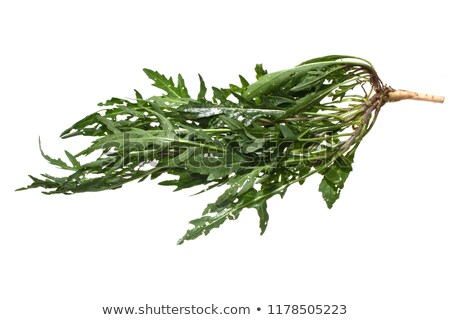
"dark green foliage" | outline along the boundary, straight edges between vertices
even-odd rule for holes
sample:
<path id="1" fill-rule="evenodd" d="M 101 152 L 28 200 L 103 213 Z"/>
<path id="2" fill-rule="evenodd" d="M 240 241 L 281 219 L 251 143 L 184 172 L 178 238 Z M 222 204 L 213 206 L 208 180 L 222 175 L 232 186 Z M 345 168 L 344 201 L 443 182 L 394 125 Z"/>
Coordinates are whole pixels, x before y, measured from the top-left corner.
<path id="1" fill-rule="evenodd" d="M 212 99 L 206 99 L 207 88 L 200 74 L 200 90 L 195 98 L 190 96 L 182 76 L 178 75 L 176 82 L 153 70 L 144 69 L 145 73 L 165 94 L 144 99 L 137 90 L 135 99 L 113 98 L 99 105 L 102 109 L 77 122 L 61 134 L 63 139 L 79 135 L 94 137 L 92 144 L 76 154 L 66 153 L 68 162 L 50 157 L 42 152 L 43 157 L 52 164 L 70 172 L 66 177 L 55 177 L 45 174 L 41 178 L 31 177 L 33 183 L 24 189 L 42 187 L 47 194 L 61 193 L 66 194 L 119 188 L 124 184 L 133 180 L 142 181 L 147 178 L 168 177 L 160 185 L 174 186 L 178 190 L 199 186 L 208 189 L 227 185 L 223 193 L 216 201 L 207 205 L 201 217 L 190 222 L 194 226 L 180 239 L 179 243 L 205 235 L 225 221 L 237 219 L 244 208 L 254 208 L 259 215 L 261 235 L 265 232 L 268 223 L 267 200 L 276 195 L 283 197 L 289 185 L 302 182 L 315 172 L 324 176 L 319 189 L 330 209 L 339 196 L 350 173 L 354 154 L 358 144 L 371 127 L 382 103 L 382 86 L 372 66 L 366 60 L 345 56 L 329 56 L 307 61 L 291 69 L 268 73 L 259 63 L 255 68 L 257 81 L 250 84 L 244 77 L 239 76 L 239 85 L 232 84 L 227 88 L 212 88 Z M 94 161 L 83 162 L 84 156 L 100 154 Z"/>

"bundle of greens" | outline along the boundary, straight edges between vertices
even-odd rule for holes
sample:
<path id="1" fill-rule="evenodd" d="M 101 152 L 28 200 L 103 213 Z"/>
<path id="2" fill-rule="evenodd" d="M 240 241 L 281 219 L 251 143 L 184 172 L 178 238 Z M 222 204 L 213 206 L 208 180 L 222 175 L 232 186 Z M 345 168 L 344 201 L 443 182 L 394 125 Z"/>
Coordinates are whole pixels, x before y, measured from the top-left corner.
<path id="1" fill-rule="evenodd" d="M 165 173 L 169 174 L 159 184 L 180 190 L 202 185 L 200 192 L 225 185 L 226 189 L 216 201 L 207 205 L 201 217 L 190 222 L 194 226 L 177 242 L 194 239 L 220 226 L 224 221 L 237 219 L 244 208 L 254 208 L 259 216 L 261 235 L 265 231 L 268 223 L 267 200 L 276 195 L 283 197 L 290 185 L 303 183 L 310 175 L 319 174 L 323 176 L 319 189 L 329 209 L 338 198 L 351 170 L 355 152 L 362 139 L 371 129 L 381 108 L 386 102 L 410 99 L 443 102 L 443 97 L 434 96 L 393 89 L 383 84 L 371 64 L 366 60 L 349 56 L 328 56 L 306 61 L 291 69 L 269 73 L 259 64 L 255 67 L 257 81 L 251 84 L 240 75 L 240 84 L 223 89 L 212 87 L 212 99 L 205 98 L 207 90 L 201 75 L 198 97 L 190 97 L 182 76 L 178 75 L 177 82 L 155 71 L 144 69 L 145 73 L 165 94 L 144 99 L 137 90 L 135 99 L 113 98 L 99 105 L 102 109 L 78 121 L 60 135 L 64 139 L 80 135 L 96 138 L 87 148 L 74 155 L 66 151 L 67 161 L 49 156 L 41 150 L 43 157 L 55 166 L 70 172 L 65 178 L 42 173 L 42 178 L 30 176 L 33 183 L 24 189 L 43 187 L 47 194 L 69 194 L 120 188 L 123 184 L 135 180 L 140 182 L 148 178 L 155 179 Z"/>

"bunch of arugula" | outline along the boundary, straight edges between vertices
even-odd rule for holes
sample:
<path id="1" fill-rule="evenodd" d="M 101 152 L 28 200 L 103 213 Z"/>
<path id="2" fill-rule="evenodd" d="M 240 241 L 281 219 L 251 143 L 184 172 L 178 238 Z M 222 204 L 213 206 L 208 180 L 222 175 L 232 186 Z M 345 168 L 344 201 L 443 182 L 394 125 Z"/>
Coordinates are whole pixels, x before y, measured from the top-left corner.
<path id="1" fill-rule="evenodd" d="M 212 87 L 212 100 L 206 98 L 207 87 L 199 74 L 200 90 L 196 98 L 190 96 L 182 76 L 178 75 L 177 83 L 154 70 L 144 69 L 145 73 L 165 94 L 144 99 L 137 90 L 135 99 L 113 98 L 98 105 L 104 108 L 75 123 L 61 134 L 63 139 L 81 135 L 95 138 L 91 145 L 74 155 L 66 151 L 68 162 L 50 157 L 41 150 L 43 157 L 55 166 L 71 172 L 66 177 L 57 177 L 42 173 L 43 179 L 31 176 L 32 184 L 19 190 L 40 187 L 47 189 L 46 194 L 62 193 L 67 194 L 120 188 L 125 183 L 135 180 L 155 179 L 168 172 L 168 180 L 161 181 L 159 185 L 174 186 L 179 190 L 204 185 L 203 191 L 226 185 L 226 189 L 216 201 L 207 205 L 201 217 L 190 222 L 194 226 L 177 242 L 194 239 L 220 226 L 224 221 L 237 219 L 244 208 L 255 208 L 259 216 L 261 235 L 265 232 L 268 223 L 267 200 L 276 195 L 283 197 L 290 185 L 304 182 L 306 178 L 317 173 L 323 176 L 319 189 L 329 209 L 338 198 L 351 170 L 355 152 L 362 139 L 371 129 L 381 108 L 386 102 L 410 98 L 441 102 L 443 98 L 395 90 L 383 85 L 372 65 L 366 60 L 349 56 L 328 56 L 306 61 L 291 69 L 269 73 L 259 64 L 255 67 L 257 81 L 251 84 L 240 75 L 240 84 L 223 89 Z M 96 154 L 95 160 L 81 163 L 82 157 Z"/>

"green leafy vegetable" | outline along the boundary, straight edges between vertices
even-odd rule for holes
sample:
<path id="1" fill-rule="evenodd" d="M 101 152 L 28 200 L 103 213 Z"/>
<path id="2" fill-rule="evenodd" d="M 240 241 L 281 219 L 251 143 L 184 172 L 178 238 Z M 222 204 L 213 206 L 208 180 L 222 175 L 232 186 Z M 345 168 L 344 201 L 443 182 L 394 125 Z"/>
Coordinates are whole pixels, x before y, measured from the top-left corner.
<path id="1" fill-rule="evenodd" d="M 319 174 L 323 176 L 319 189 L 329 209 L 338 198 L 351 171 L 355 152 L 362 139 L 371 129 L 381 108 L 386 102 L 407 99 L 415 99 L 442 102 L 444 98 L 393 89 L 383 85 L 372 65 L 367 61 L 356 57 L 335 55 L 312 59 L 290 69 L 269 73 L 259 64 L 255 67 L 257 81 L 250 83 L 240 75 L 238 85 L 232 84 L 227 88 L 212 88 L 212 99 L 206 99 L 207 89 L 203 78 L 199 75 L 200 89 L 196 99 L 190 96 L 182 76 L 178 75 L 176 81 L 150 69 L 144 69 L 145 73 L 164 94 L 144 99 L 137 90 L 135 99 L 113 98 L 98 105 L 103 108 L 75 123 L 60 135 L 63 139 L 80 135 L 94 137 L 91 145 L 75 154 L 65 151 L 68 162 L 50 157 L 41 150 L 43 157 L 52 164 L 70 173 L 64 177 L 55 177 L 44 173 L 41 178 L 31 176 L 32 183 L 23 189 L 42 187 L 47 194 L 69 194 L 120 188 L 125 183 L 136 180 L 140 182 L 148 178 L 167 177 L 160 185 L 173 186 L 178 190 L 199 186 L 205 190 L 225 186 L 223 193 L 216 201 L 207 205 L 201 217 L 190 222 L 193 226 L 177 243 L 205 235 L 226 221 L 237 219 L 244 208 L 255 209 L 259 217 L 261 235 L 265 232 L 269 218 L 266 202 L 275 195 L 283 197 L 289 186 L 298 183 L 302 184 L 310 175 Z M 88 155 L 96 159 L 84 162 Z"/>

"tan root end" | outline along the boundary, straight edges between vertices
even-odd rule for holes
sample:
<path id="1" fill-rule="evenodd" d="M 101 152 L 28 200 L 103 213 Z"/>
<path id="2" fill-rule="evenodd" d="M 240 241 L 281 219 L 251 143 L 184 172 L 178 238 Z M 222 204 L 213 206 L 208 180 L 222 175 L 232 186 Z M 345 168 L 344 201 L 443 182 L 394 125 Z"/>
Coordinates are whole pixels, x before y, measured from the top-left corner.
<path id="1" fill-rule="evenodd" d="M 416 100 L 432 102 L 439 103 L 443 103 L 446 97 L 420 93 L 404 90 L 395 90 L 387 93 L 387 100 L 388 102 L 392 102 L 409 99 L 410 100 Z"/>

